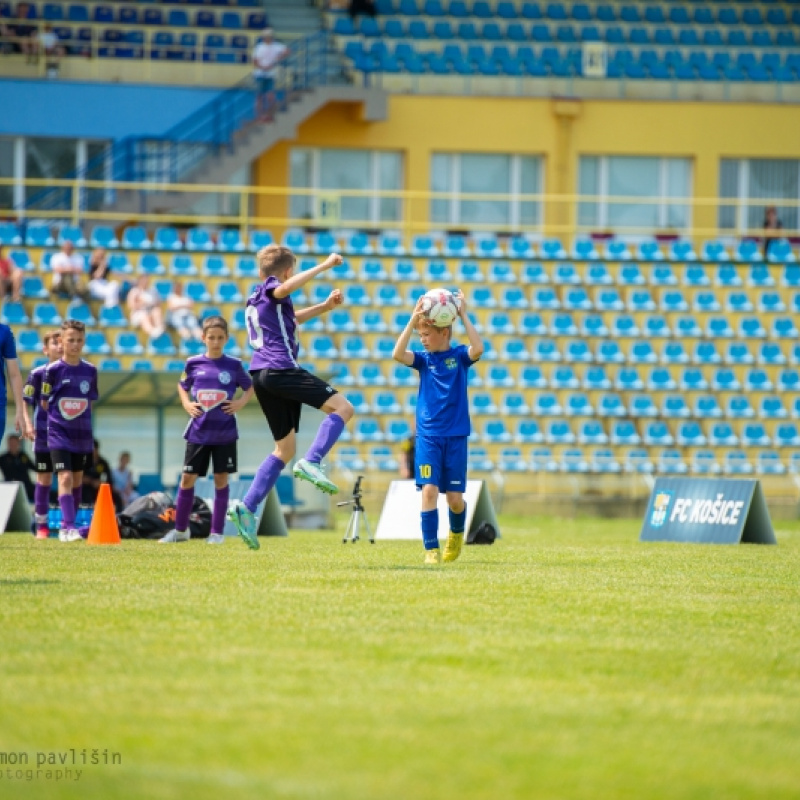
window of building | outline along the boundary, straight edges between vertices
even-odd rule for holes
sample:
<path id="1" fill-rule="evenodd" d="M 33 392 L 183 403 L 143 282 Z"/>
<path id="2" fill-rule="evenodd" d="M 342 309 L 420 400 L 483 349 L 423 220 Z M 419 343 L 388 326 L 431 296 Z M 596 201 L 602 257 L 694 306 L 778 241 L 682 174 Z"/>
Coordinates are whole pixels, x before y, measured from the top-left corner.
<path id="1" fill-rule="evenodd" d="M 730 203 L 720 203 L 718 221 L 719 228 L 739 231 L 754 230 L 762 227 L 766 205 L 776 205 L 779 218 L 786 229 L 798 229 L 800 222 L 797 204 L 800 200 L 800 160 L 782 159 L 721 159 L 720 166 L 719 192 L 720 198 L 735 200 Z M 792 201 L 795 205 L 781 205 L 780 200 Z"/>
<path id="2" fill-rule="evenodd" d="M 539 195 L 542 191 L 542 158 L 537 156 L 501 154 L 451 153 L 433 154 L 431 166 L 431 191 L 449 196 L 432 198 L 430 211 L 432 223 L 443 225 L 479 225 L 493 227 L 533 227 L 541 224 L 541 201 L 537 199 L 524 199 L 524 195 Z M 468 195 L 485 195 L 482 197 L 472 197 Z"/>
<path id="3" fill-rule="evenodd" d="M 691 196 L 692 166 L 690 159 L 628 156 L 581 156 L 579 163 L 579 195 L 593 198 L 578 203 L 578 224 L 583 227 L 599 229 L 611 228 L 620 233 L 634 233 L 647 232 L 657 229 L 685 229 L 691 225 L 691 206 L 685 201 Z"/>
<path id="4" fill-rule="evenodd" d="M 0 137 L 0 177 L 6 179 L 14 177 L 14 156 L 15 140 L 12 138 Z M 7 185 L 0 185 L 0 209 L 10 209 L 14 206 L 13 197 L 13 186 L 9 184 Z"/>
<path id="5" fill-rule="evenodd" d="M 290 155 L 290 182 L 292 187 L 313 190 L 306 194 L 293 194 L 290 199 L 290 216 L 294 219 L 313 219 L 320 216 L 320 202 L 333 195 L 338 198 L 339 218 L 342 222 L 371 224 L 385 222 L 396 222 L 402 220 L 402 204 L 399 197 L 381 196 L 380 192 L 397 192 L 403 189 L 403 158 L 400 152 L 336 149 L 292 148 Z M 341 194 L 342 190 L 359 192 L 354 195 Z"/>

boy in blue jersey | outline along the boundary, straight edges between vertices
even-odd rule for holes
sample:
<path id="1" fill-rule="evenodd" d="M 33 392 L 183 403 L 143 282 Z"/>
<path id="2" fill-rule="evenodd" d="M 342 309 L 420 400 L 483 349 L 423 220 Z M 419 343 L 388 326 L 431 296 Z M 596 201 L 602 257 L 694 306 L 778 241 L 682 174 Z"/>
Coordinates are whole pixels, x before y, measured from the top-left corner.
<path id="1" fill-rule="evenodd" d="M 243 367 L 242 360 L 224 354 L 224 348 L 228 338 L 228 325 L 221 316 L 208 316 L 202 322 L 202 339 L 207 349 L 205 354 L 189 357 L 178 385 L 178 392 L 184 408 L 191 417 L 184 436 L 187 441 L 184 465 L 176 501 L 175 529 L 159 540 L 161 544 L 188 541 L 190 537 L 189 521 L 194 499 L 194 488 L 197 478 L 206 475 L 212 458 L 215 493 L 210 534 L 206 542 L 221 545 L 224 541 L 223 531 L 229 498 L 228 475 L 237 472 L 237 447 L 238 433 L 235 414 L 244 407 L 253 395 L 252 380 Z M 240 387 L 244 393 L 238 398 L 233 399 Z"/>
<path id="2" fill-rule="evenodd" d="M 459 292 L 459 312 L 470 346 L 452 344 L 452 326 L 437 329 L 425 316 L 421 298 L 417 303 L 411 318 L 398 339 L 393 352 L 394 360 L 417 370 L 421 374 L 416 413 L 416 445 L 414 478 L 422 493 L 421 524 L 426 564 L 455 561 L 461 552 L 466 516 L 466 506 L 463 496 L 466 486 L 468 446 L 467 441 L 471 431 L 467 391 L 468 369 L 483 355 L 483 343 L 466 312 L 466 301 Z M 445 493 L 449 510 L 450 530 L 443 557 L 439 550 L 437 502 L 439 493 Z M 414 352 L 408 349 L 414 329 L 418 330 L 424 352 Z"/>
<path id="3" fill-rule="evenodd" d="M 62 324 L 61 331 L 63 354 L 62 358 L 46 366 L 41 388 L 42 407 L 47 413 L 47 443 L 51 455 L 54 471 L 58 473 L 58 492 L 62 518 L 59 540 L 63 542 L 79 541 L 82 537 L 75 524 L 76 511 L 81 502 L 83 472 L 92 465 L 94 446 L 91 410 L 92 403 L 99 397 L 96 367 L 81 358 L 85 340 L 85 325 L 80 321 L 69 319 Z"/>
<path id="4" fill-rule="evenodd" d="M 309 405 L 327 414 L 304 458 L 298 460 L 293 469 L 294 476 L 311 483 L 326 494 L 335 494 L 339 489 L 324 474 L 321 462 L 334 445 L 354 413 L 353 406 L 329 384 L 300 366 L 297 360 L 299 345 L 296 338 L 296 326 L 331 310 L 343 302 L 341 291 L 333 290 L 324 302 L 295 311 L 290 295 L 316 276 L 342 263 L 341 255 L 331 253 L 322 264 L 294 275 L 295 255 L 286 247 L 272 245 L 259 250 L 257 257 L 262 284 L 258 286 L 247 301 L 246 318 L 250 343 L 254 353 L 250 368 L 256 395 L 275 441 L 275 450 L 260 466 L 243 501 L 232 504 L 228 517 L 251 549 L 259 549 L 254 512 L 273 487 L 285 466 L 294 456 L 302 406 Z"/>
<path id="5" fill-rule="evenodd" d="M 49 535 L 48 516 L 53 467 L 52 460 L 47 440 L 47 414 L 41 406 L 42 394 L 42 386 L 47 367 L 62 357 L 61 331 L 55 330 L 47 333 L 43 338 L 43 351 L 48 363 L 32 370 L 24 387 L 23 394 L 25 403 L 33 408 L 33 424 L 30 437 L 34 444 L 34 461 L 37 474 L 37 481 L 34 491 L 34 510 L 37 539 L 47 539 Z M 28 409 L 25 408 L 26 422 L 30 427 L 28 419 Z"/>
<path id="6" fill-rule="evenodd" d="M 24 412 L 23 393 L 23 384 L 18 361 L 14 336 L 10 328 L 4 324 L 0 324 L 0 442 L 5 434 L 7 407 L 6 373 L 11 384 L 15 402 L 15 428 L 21 435 L 29 437 L 29 429 Z"/>

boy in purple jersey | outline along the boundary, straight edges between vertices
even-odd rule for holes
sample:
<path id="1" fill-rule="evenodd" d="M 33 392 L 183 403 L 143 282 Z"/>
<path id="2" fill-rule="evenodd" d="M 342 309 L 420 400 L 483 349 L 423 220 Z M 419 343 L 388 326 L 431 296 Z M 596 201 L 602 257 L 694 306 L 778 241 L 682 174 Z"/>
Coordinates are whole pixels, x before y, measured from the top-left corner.
<path id="1" fill-rule="evenodd" d="M 25 411 L 26 423 L 31 430 L 29 437 L 34 443 L 34 458 L 37 475 L 37 481 L 34 491 L 34 509 L 37 539 L 47 539 L 49 535 L 48 519 L 49 501 L 53 469 L 51 456 L 47 442 L 47 414 L 41 406 L 42 386 L 47 365 L 42 365 L 32 370 L 23 390 L 23 396 L 26 406 Z M 50 365 L 62 357 L 61 330 L 47 332 L 43 339 L 43 352 Z M 27 406 L 33 407 L 34 421 L 31 427 Z"/>
<path id="2" fill-rule="evenodd" d="M 254 512 L 275 484 L 280 473 L 295 454 L 297 433 L 303 404 L 317 408 L 329 415 L 323 421 L 309 450 L 293 469 L 294 476 L 312 483 L 323 492 L 334 495 L 339 489 L 325 476 L 320 463 L 331 449 L 354 414 L 353 406 L 330 385 L 301 367 L 297 360 L 299 345 L 295 336 L 296 326 L 329 311 L 343 302 L 341 292 L 335 289 L 324 302 L 295 312 L 291 298 L 292 293 L 320 274 L 343 262 L 340 255 L 332 254 L 321 264 L 294 275 L 295 257 L 291 249 L 271 244 L 258 252 L 259 273 L 264 282 L 258 286 L 247 301 L 246 318 L 250 343 L 255 352 L 250 367 L 256 395 L 275 441 L 275 450 L 261 465 L 243 501 L 234 503 L 227 515 L 251 549 L 259 548 Z"/>
<path id="3" fill-rule="evenodd" d="M 207 349 L 206 354 L 189 357 L 177 388 L 184 408 L 191 417 L 185 433 L 187 443 L 183 471 L 176 501 L 175 529 L 158 541 L 165 543 L 188 541 L 190 537 L 189 521 L 194 499 L 194 487 L 198 477 L 206 475 L 212 457 L 215 492 L 210 535 L 207 543 L 220 544 L 224 542 L 223 530 L 229 498 L 228 475 L 237 472 L 237 445 L 238 433 L 235 414 L 244 407 L 253 395 L 252 380 L 245 370 L 241 360 L 223 354 L 228 337 L 228 325 L 221 316 L 211 316 L 204 319 L 202 327 L 202 339 Z M 237 388 L 241 388 L 244 393 L 234 400 Z"/>
<path id="4" fill-rule="evenodd" d="M 41 389 L 43 407 L 47 413 L 47 442 L 51 455 L 54 471 L 58 473 L 58 493 L 62 516 L 62 525 L 59 535 L 60 541 L 69 542 L 81 540 L 81 536 L 75 524 L 76 510 L 81 500 L 83 471 L 91 465 L 94 443 L 92 428 L 91 403 L 98 399 L 97 368 L 81 358 L 85 340 L 85 325 L 79 321 L 68 319 L 61 325 L 63 357 L 46 367 Z"/>

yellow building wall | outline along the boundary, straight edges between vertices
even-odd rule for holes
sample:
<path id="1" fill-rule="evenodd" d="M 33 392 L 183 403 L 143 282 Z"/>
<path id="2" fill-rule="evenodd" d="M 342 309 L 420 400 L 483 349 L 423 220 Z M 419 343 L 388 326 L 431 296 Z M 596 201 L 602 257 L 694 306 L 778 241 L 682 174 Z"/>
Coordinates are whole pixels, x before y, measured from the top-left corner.
<path id="1" fill-rule="evenodd" d="M 254 181 L 257 186 L 286 188 L 289 184 L 289 154 L 291 146 L 398 150 L 404 152 L 405 188 L 422 193 L 430 189 L 429 167 L 433 152 L 466 152 L 532 154 L 544 156 L 544 191 L 548 194 L 577 194 L 578 162 L 581 155 L 639 155 L 688 157 L 693 160 L 694 199 L 714 199 L 718 192 L 719 160 L 728 157 L 757 158 L 800 158 L 800 107 L 787 105 L 765 104 L 637 102 L 627 101 L 393 96 L 389 100 L 387 120 L 380 122 L 363 122 L 358 105 L 333 102 L 300 125 L 296 142 L 281 143 L 264 153 L 255 164 Z M 257 198 L 255 214 L 276 230 L 289 211 L 285 194 Z M 716 224 L 716 204 L 700 202 L 692 220 L 697 233 L 711 236 Z M 426 228 L 429 203 L 425 198 L 409 200 L 406 216 L 412 227 Z M 570 204 L 550 204 L 545 213 L 548 225 L 572 225 Z"/>

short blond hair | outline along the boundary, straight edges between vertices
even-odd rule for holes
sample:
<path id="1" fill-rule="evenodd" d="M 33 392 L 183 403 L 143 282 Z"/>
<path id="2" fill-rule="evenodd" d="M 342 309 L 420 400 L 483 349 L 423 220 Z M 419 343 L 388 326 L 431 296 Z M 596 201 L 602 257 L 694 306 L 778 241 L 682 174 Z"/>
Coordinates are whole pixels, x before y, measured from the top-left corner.
<path id="1" fill-rule="evenodd" d="M 262 279 L 278 274 L 295 266 L 296 257 L 292 250 L 282 245 L 273 244 L 265 247 L 258 251 L 257 256 L 257 261 L 260 275 Z"/>

